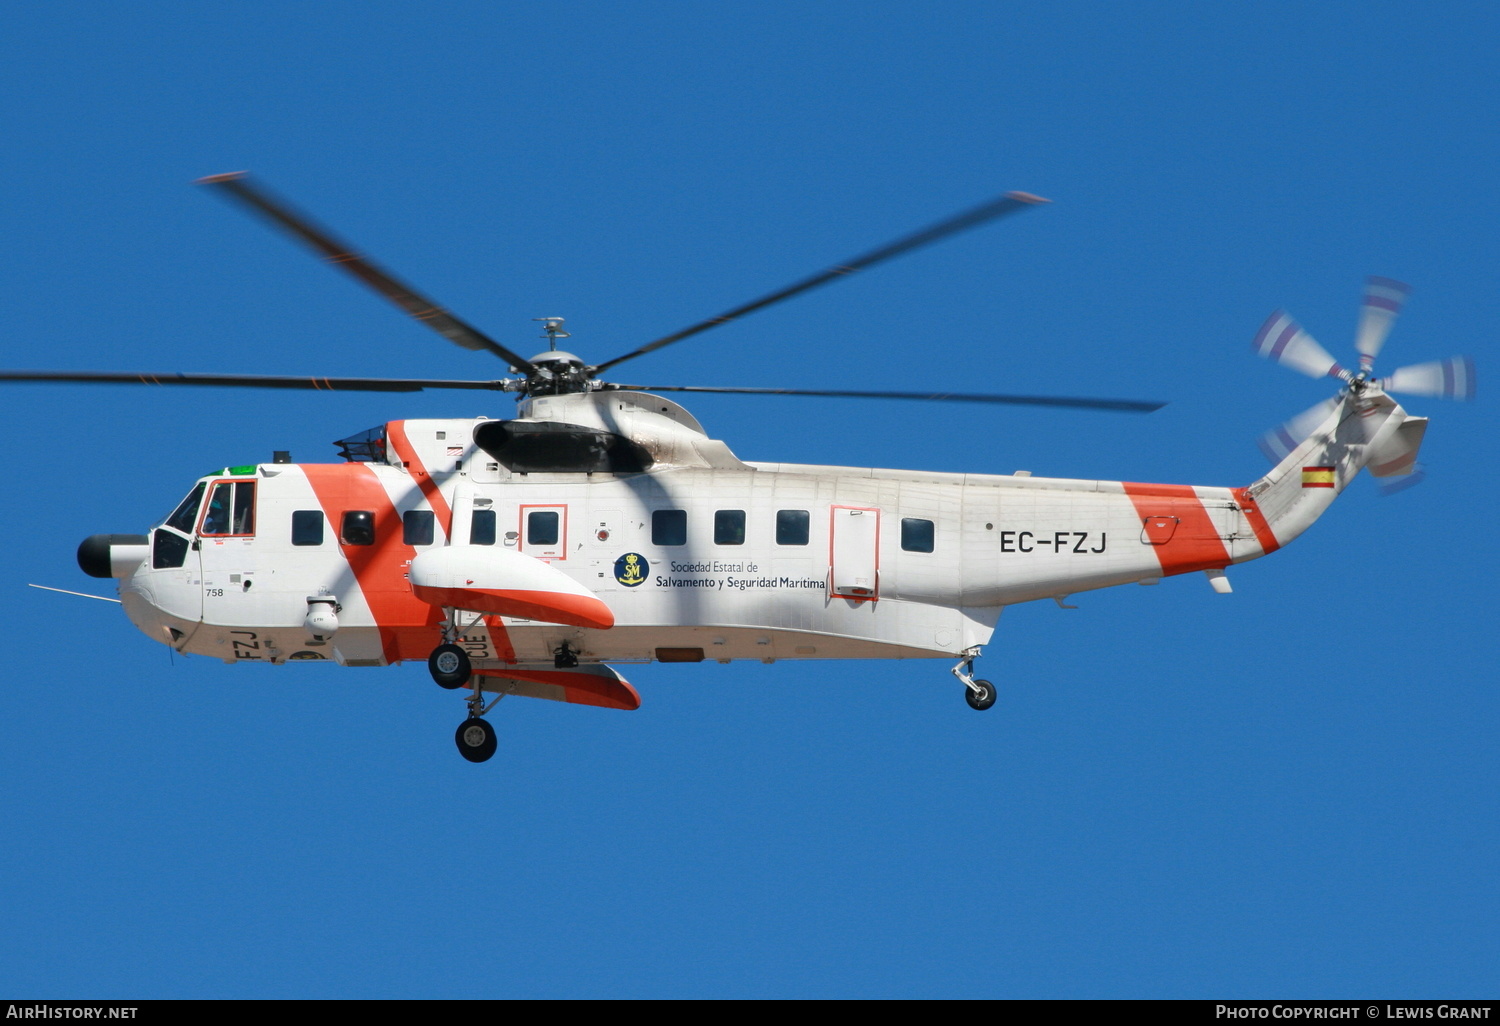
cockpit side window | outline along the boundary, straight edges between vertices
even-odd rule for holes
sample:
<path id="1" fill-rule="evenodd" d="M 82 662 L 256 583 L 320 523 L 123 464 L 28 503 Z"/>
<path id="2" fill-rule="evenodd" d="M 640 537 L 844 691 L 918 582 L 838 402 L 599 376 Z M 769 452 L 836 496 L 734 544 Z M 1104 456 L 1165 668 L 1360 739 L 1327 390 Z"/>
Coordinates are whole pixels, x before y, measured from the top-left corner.
<path id="1" fill-rule="evenodd" d="M 232 484 L 225 482 L 214 485 L 202 523 L 202 534 L 207 535 L 226 535 L 230 533 L 230 511 L 232 503 Z"/>
<path id="2" fill-rule="evenodd" d="M 254 536 L 255 481 L 221 481 L 214 484 L 204 511 L 200 533 L 206 536 Z"/>
<path id="3" fill-rule="evenodd" d="M 254 535 L 255 487 L 254 482 L 236 482 L 232 522 L 232 533 L 238 535 Z"/>
<path id="4" fill-rule="evenodd" d="M 152 569 L 180 568 L 184 565 L 189 549 L 188 539 L 171 531 L 159 528 L 155 531 L 152 546 Z"/>
<path id="5" fill-rule="evenodd" d="M 164 522 L 165 525 L 187 534 L 191 532 L 195 523 L 199 506 L 206 488 L 206 483 L 199 483 Z"/>

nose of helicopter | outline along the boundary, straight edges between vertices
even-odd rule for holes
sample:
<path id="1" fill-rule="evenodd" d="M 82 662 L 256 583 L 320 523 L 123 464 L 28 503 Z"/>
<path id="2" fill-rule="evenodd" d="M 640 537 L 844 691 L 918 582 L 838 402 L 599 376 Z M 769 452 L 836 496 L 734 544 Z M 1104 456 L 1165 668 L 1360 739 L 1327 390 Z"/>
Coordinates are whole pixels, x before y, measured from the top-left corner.
<path id="1" fill-rule="evenodd" d="M 132 574 L 119 580 L 119 594 L 123 609 L 133 624 L 149 638 L 180 649 L 201 623 L 201 587 L 181 574 L 167 575 L 160 572 L 152 572 L 148 561 L 142 561 Z"/>
<path id="2" fill-rule="evenodd" d="M 136 574 L 120 580 L 119 593 L 123 609 L 133 624 L 148 637 L 170 644 L 172 641 L 164 613 L 157 605 L 152 581 L 148 575 Z"/>

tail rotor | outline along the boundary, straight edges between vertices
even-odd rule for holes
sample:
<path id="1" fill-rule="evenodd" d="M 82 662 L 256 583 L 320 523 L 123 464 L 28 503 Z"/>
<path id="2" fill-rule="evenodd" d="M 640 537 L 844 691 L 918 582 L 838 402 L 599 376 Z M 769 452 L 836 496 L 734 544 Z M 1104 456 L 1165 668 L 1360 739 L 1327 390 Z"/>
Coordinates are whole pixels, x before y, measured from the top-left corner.
<path id="1" fill-rule="evenodd" d="M 1398 368 L 1382 379 L 1372 378 L 1374 363 L 1410 293 L 1410 287 L 1392 279 L 1372 275 L 1367 280 L 1354 346 L 1360 360 L 1357 374 L 1344 367 L 1284 311 L 1278 310 L 1264 323 L 1251 345 L 1257 354 L 1314 378 L 1332 377 L 1346 383 L 1340 394 L 1313 407 L 1262 436 L 1258 445 L 1273 464 L 1287 457 L 1347 397 L 1372 399 L 1383 393 L 1405 394 L 1467 401 L 1475 396 L 1475 368 L 1471 358 L 1461 357 Z M 1396 460 L 1385 476 L 1400 476 L 1400 483 L 1382 483 L 1382 490 L 1388 493 L 1406 488 L 1422 479 L 1422 470 L 1414 463 L 1415 445 L 1410 448 L 1411 459 Z"/>

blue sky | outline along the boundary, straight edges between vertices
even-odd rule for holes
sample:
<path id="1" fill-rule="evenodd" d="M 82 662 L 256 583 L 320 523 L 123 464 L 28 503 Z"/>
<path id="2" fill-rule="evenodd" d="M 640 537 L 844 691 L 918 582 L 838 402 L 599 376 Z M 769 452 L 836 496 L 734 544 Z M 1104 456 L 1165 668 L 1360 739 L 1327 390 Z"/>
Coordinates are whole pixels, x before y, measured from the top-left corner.
<path id="1" fill-rule="evenodd" d="M 191 181 L 245 168 L 507 345 L 528 353 L 539 315 L 567 316 L 571 348 L 598 362 L 1009 188 L 1056 201 L 628 365 L 636 383 L 982 390 L 1159 398 L 1172 404 L 1153 416 L 705 397 L 687 405 L 742 458 L 1238 486 L 1263 472 L 1256 435 L 1331 391 L 1253 357 L 1248 342 L 1270 310 L 1284 305 L 1336 355 L 1348 355 L 1364 276 L 1384 274 L 1414 286 L 1381 367 L 1471 353 L 1483 378 L 1475 404 L 1412 399 L 1407 409 L 1430 417 L 1424 485 L 1383 500 L 1365 479 L 1285 552 L 1231 571 L 1232 597 L 1192 577 L 1008 610 L 980 668 L 1001 687 L 995 710 L 972 713 L 942 662 L 627 667 L 645 702 L 635 714 L 512 700 L 495 711 L 500 754 L 475 768 L 452 749 L 461 704 L 415 667 L 255 667 L 170 657 L 109 606 L 26 589 L 27 582 L 99 592 L 72 559 L 86 534 L 139 531 L 167 513 L 200 473 L 290 449 L 299 461 L 335 459 L 329 442 L 395 417 L 506 415 L 508 398 L 8 387 L 0 407 L 10 482 L 0 519 L 11 553 L 0 587 L 9 650 L 0 701 L 0 992 L 40 997 L 343 996 L 1494 996 L 1500 947 L 1494 417 L 1485 382 L 1496 366 L 1498 17 L 1473 5 L 766 3 L 343 4 L 19 4 L 0 39 L 7 367 L 491 378 L 504 368 L 433 337 Z"/>

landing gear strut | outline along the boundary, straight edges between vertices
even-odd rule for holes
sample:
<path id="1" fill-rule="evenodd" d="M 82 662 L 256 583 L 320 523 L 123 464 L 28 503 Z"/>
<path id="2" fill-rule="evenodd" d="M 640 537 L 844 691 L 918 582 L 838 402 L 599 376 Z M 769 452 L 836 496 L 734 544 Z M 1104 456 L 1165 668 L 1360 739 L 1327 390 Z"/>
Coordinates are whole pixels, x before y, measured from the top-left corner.
<path id="1" fill-rule="evenodd" d="M 481 686 L 482 677 L 474 674 L 470 655 L 457 643 L 466 631 L 480 622 L 484 614 L 478 614 L 470 625 L 462 626 L 459 622 L 460 611 L 452 609 L 442 625 L 442 642 L 432 652 L 428 660 L 429 671 L 435 683 L 446 689 L 455 690 L 468 685 L 473 689 L 466 701 L 468 716 L 455 731 L 455 743 L 461 755 L 468 761 L 477 763 L 487 761 L 497 751 L 497 738 L 494 729 L 483 717 L 504 695 L 499 693 L 487 706 Z"/>
<path id="2" fill-rule="evenodd" d="M 997 700 L 997 692 L 995 686 L 987 680 L 975 679 L 972 674 L 974 660 L 980 655 L 980 649 L 975 647 L 964 651 L 960 660 L 950 671 L 965 685 L 965 698 L 971 708 L 981 711 L 991 708 Z"/>
<path id="3" fill-rule="evenodd" d="M 460 753 L 466 760 L 477 763 L 486 761 L 494 755 L 497 749 L 497 738 L 493 727 L 482 717 L 504 697 L 504 692 L 498 694 L 486 705 L 481 685 L 482 677 L 474 676 L 471 683 L 472 693 L 466 700 L 469 714 L 456 730 L 455 741 Z"/>
<path id="4" fill-rule="evenodd" d="M 476 616 L 473 622 L 466 626 L 461 626 L 458 621 L 459 611 L 450 609 L 447 619 L 442 623 L 442 643 L 433 650 L 428 661 L 429 671 L 434 681 L 441 687 L 451 690 L 466 686 L 472 673 L 472 666 L 468 653 L 456 643 L 466 631 L 481 621 L 483 614 Z"/>

